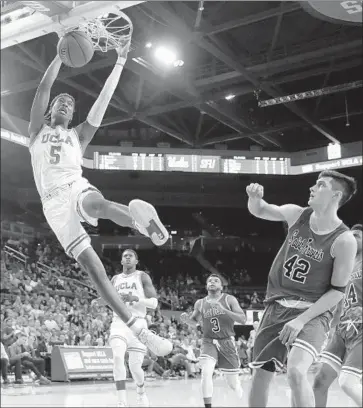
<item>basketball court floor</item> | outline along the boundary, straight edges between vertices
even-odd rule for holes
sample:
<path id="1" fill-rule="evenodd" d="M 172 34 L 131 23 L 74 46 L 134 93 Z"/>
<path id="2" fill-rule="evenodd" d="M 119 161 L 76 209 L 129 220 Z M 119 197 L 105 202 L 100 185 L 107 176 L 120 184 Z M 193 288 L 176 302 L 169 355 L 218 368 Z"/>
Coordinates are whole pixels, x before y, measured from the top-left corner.
<path id="1" fill-rule="evenodd" d="M 76 382 L 69 384 L 59 383 L 48 386 L 13 388 L 2 389 L 1 396 L 1 407 L 112 407 L 117 405 L 114 384 L 110 382 Z M 200 390 L 200 380 L 183 380 L 162 380 L 148 381 L 146 385 L 151 407 L 203 407 L 203 402 Z M 227 387 L 223 378 L 216 378 L 214 385 L 214 407 L 246 407 L 248 394 L 251 381 L 248 375 L 242 375 L 241 380 L 245 392 L 242 401 L 239 401 L 232 391 Z M 271 388 L 269 407 L 290 407 L 290 393 L 287 383 L 286 375 L 277 375 Z M 351 400 L 343 394 L 336 381 L 332 386 L 329 396 L 328 407 L 351 407 L 355 406 Z M 136 406 L 136 392 L 134 383 L 128 383 L 128 402 L 130 406 Z"/>

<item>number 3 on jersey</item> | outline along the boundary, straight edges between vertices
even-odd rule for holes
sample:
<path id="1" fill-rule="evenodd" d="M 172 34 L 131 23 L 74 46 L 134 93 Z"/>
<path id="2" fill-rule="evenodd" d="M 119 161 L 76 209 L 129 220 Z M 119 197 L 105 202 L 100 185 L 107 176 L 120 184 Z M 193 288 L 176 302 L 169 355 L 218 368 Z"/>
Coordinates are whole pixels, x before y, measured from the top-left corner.
<path id="1" fill-rule="evenodd" d="M 220 326 L 218 318 L 214 317 L 210 319 L 210 321 L 212 325 L 212 331 L 213 333 L 217 333 L 220 332 Z"/>
<path id="2" fill-rule="evenodd" d="M 306 276 L 309 272 L 311 266 L 309 262 L 304 259 L 298 257 L 298 255 L 295 255 L 290 258 L 284 263 L 284 276 L 293 281 L 304 284 L 306 280 Z"/>
<path id="3" fill-rule="evenodd" d="M 51 146 L 50 151 L 51 160 L 50 161 L 51 164 L 58 164 L 60 161 L 60 156 L 61 146 Z"/>

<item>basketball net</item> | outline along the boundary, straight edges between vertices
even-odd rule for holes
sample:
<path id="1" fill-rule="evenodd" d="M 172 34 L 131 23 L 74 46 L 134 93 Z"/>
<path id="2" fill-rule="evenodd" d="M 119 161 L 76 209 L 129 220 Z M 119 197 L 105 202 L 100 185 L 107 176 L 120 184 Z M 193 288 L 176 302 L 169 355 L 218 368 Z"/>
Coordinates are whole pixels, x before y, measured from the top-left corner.
<path id="1" fill-rule="evenodd" d="M 117 14 L 113 13 L 110 13 L 97 18 L 81 22 L 77 27 L 72 27 L 66 31 L 69 32 L 78 30 L 86 33 L 92 41 L 95 51 L 108 52 L 108 51 L 122 47 L 131 42 L 133 30 L 133 26 L 132 22 L 128 16 L 120 10 L 117 10 Z"/>

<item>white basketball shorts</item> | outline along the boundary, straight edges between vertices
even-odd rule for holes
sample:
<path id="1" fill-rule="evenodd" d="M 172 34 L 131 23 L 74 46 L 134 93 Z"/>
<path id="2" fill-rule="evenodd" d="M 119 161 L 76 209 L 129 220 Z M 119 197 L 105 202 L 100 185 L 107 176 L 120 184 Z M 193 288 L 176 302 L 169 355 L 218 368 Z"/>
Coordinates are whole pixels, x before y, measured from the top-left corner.
<path id="1" fill-rule="evenodd" d="M 97 220 L 88 216 L 84 211 L 82 207 L 82 202 L 87 195 L 93 192 L 97 192 L 101 194 L 98 189 L 93 186 L 83 177 L 78 180 L 61 186 L 55 189 L 42 199 L 43 209 L 44 214 L 49 225 L 59 240 L 67 255 L 76 259 L 87 248 L 91 246 L 91 242 L 90 238 L 82 226 L 80 222 L 87 222 L 93 226 L 97 226 Z"/>
<path id="2" fill-rule="evenodd" d="M 114 319 L 111 325 L 110 330 L 110 336 L 109 341 L 113 338 L 117 337 L 121 339 L 126 343 L 127 347 L 127 351 L 135 351 L 139 352 L 146 353 L 147 349 L 145 345 L 141 343 L 128 326 L 124 322 L 119 319 Z M 147 324 L 146 319 L 143 319 L 144 323 L 144 328 L 147 328 Z M 113 341 L 110 341 L 111 346 Z"/>

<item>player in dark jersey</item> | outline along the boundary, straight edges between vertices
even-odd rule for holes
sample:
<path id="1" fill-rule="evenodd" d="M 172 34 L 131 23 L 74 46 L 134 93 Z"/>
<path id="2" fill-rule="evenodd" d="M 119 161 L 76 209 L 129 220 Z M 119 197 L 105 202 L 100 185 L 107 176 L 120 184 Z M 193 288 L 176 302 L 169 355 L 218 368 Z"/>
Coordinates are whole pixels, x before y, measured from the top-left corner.
<path id="1" fill-rule="evenodd" d="M 291 388 L 292 406 L 315 407 L 314 391 L 307 377 L 308 370 L 317 357 L 326 338 L 332 316 L 331 311 L 344 296 L 345 289 L 354 265 L 357 248 L 357 243 L 352 232 L 339 218 L 337 214 L 339 207 L 346 203 L 356 193 L 356 183 L 354 179 L 334 171 L 324 171 L 319 175 L 315 185 L 310 188 L 309 207 L 305 208 L 291 204 L 279 206 L 269 204 L 263 200 L 263 187 L 257 184 L 252 184 L 247 187 L 249 211 L 255 216 L 266 220 L 287 222 L 289 228 L 287 236 L 270 269 L 265 302 L 266 306 L 256 337 L 251 367 L 255 368 L 249 398 L 249 406 L 266 407 L 268 398 L 269 388 L 276 368 L 282 368 L 287 361 L 287 378 Z"/>
<path id="2" fill-rule="evenodd" d="M 226 380 L 228 384 L 237 394 L 240 399 L 242 396 L 242 388 L 239 379 L 239 375 L 240 362 L 238 352 L 236 348 L 234 336 L 234 323 L 237 322 L 244 324 L 247 319 L 237 300 L 234 296 L 222 292 L 223 286 L 221 278 L 217 274 L 213 274 L 208 277 L 206 287 L 209 294 L 204 298 L 196 301 L 193 312 L 190 318 L 186 312 L 181 315 L 181 321 L 195 328 L 201 320 L 203 331 L 203 343 L 200 358 L 199 358 L 202 370 L 202 375 L 201 380 L 204 403 L 207 408 L 212 406 L 213 384 L 213 375 L 216 364 L 225 375 Z"/>
<path id="3" fill-rule="evenodd" d="M 345 292 L 345 296 L 338 306 L 333 319 L 330 330 L 328 343 L 320 356 L 321 365 L 315 377 L 314 386 L 315 401 L 317 407 L 326 407 L 327 403 L 328 391 L 334 380 L 339 376 L 339 384 L 346 394 L 351 397 L 358 406 L 362 407 L 362 386 L 361 382 L 362 374 L 362 225 L 358 224 L 351 228 L 356 238 L 358 247 L 355 265 Z"/>

